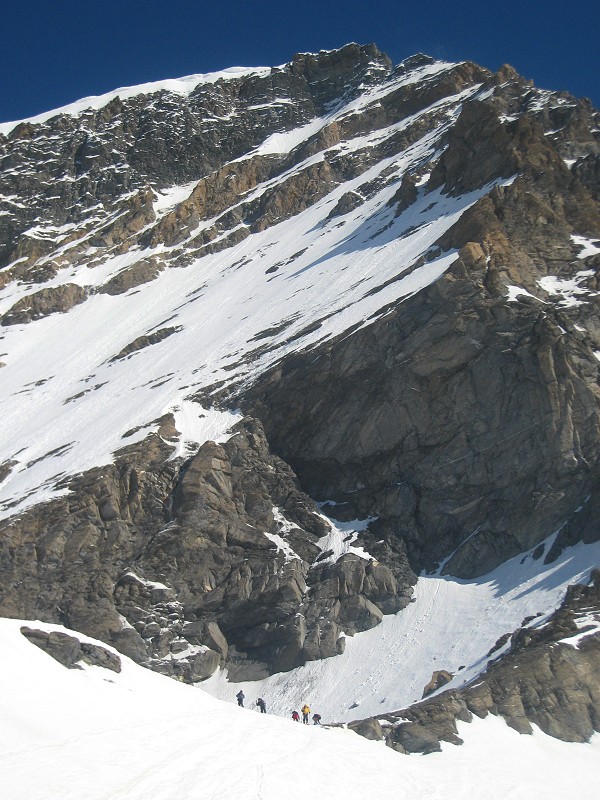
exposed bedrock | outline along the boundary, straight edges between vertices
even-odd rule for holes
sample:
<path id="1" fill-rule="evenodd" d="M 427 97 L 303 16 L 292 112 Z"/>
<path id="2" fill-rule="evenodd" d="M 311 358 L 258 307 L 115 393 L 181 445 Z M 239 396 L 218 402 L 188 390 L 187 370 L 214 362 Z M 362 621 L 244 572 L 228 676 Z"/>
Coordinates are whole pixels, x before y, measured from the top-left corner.
<path id="1" fill-rule="evenodd" d="M 82 642 L 76 637 L 57 631 L 47 632 L 23 626 L 20 631 L 28 640 L 47 653 L 64 666 L 68 668 L 80 668 L 80 662 L 93 666 L 100 666 L 117 673 L 121 671 L 121 661 L 119 657 L 105 648 L 88 642 Z"/>
<path id="2" fill-rule="evenodd" d="M 332 511 L 347 518 L 379 516 L 364 537 L 372 553 L 385 563 L 383 548 L 399 538 L 404 541 L 414 569 L 429 568 L 454 553 L 445 570 L 463 577 L 477 576 L 533 545 L 568 521 L 576 528 L 583 517 L 577 513 L 598 491 L 598 449 L 600 430 L 598 403 L 598 304 L 593 269 L 582 303 L 560 304 L 538 282 L 548 274 L 570 280 L 591 261 L 579 259 L 569 231 L 600 231 L 599 207 L 581 184 L 559 165 L 556 176 L 527 187 L 521 178 L 481 199 L 439 240 L 440 250 L 457 249 L 457 258 L 446 274 L 434 284 L 386 313 L 369 327 L 284 360 L 244 395 L 244 408 L 261 419 L 271 446 L 293 467 L 310 496 L 339 503 Z M 509 302 L 507 284 L 527 288 L 535 297 L 524 294 Z M 580 523 L 580 534 L 589 540 L 600 535 L 596 525 Z M 580 194 L 579 213 L 564 199 L 577 189 Z"/>
<path id="3" fill-rule="evenodd" d="M 0 562 L 0 615 L 58 622 L 117 646 L 122 652 L 160 671 L 190 681 L 205 679 L 220 665 L 227 665 L 235 677 L 250 679 L 339 653 L 343 649 L 344 637 L 377 625 L 384 614 L 396 611 L 409 602 L 415 580 L 400 543 L 385 565 L 349 554 L 334 562 L 321 559 L 320 539 L 330 531 L 329 524 L 301 489 L 289 466 L 270 453 L 260 424 L 248 418 L 237 426 L 235 435 L 224 445 L 207 442 L 187 463 L 168 461 L 169 441 L 176 434 L 170 417 L 158 421 L 160 431 L 121 452 L 116 463 L 74 479 L 71 494 L 2 523 Z"/>
<path id="4" fill-rule="evenodd" d="M 541 308 L 489 298 L 473 307 L 476 288 L 458 265 L 441 281 L 368 330 L 319 350 L 316 370 L 314 353 L 292 359 L 261 381 L 248 403 L 262 420 L 273 448 L 294 467 L 309 494 L 347 505 L 347 517 L 380 516 L 376 539 L 404 538 L 414 567 L 430 567 L 465 542 L 446 569 L 464 577 L 480 574 L 539 541 L 566 521 L 596 489 L 599 428 L 597 401 L 597 361 L 584 343 L 574 342 L 567 348 L 557 320 Z"/>
<path id="5" fill-rule="evenodd" d="M 367 296 L 374 314 L 339 337 L 283 359 L 250 386 L 218 386 L 248 413 L 225 444 L 205 443 L 182 458 L 172 458 L 178 436 L 173 418 L 147 419 L 148 437 L 118 452 L 114 463 L 73 478 L 55 477 L 70 493 L 0 523 L 0 615 L 57 622 L 104 641 L 157 670 L 191 682 L 204 679 L 222 664 L 240 681 L 341 653 L 346 636 L 371 628 L 410 602 L 416 572 L 443 563 L 445 571 L 464 577 L 480 575 L 560 528 L 550 558 L 567 544 L 598 539 L 600 317 L 598 313 L 600 218 L 598 113 L 585 101 L 536 90 L 507 66 L 494 75 L 468 62 L 444 67 L 421 55 L 395 67 L 376 47 L 351 45 L 333 53 L 300 54 L 285 66 L 199 84 L 189 95 L 164 91 L 118 99 L 74 117 L 63 113 L 38 125 L 22 124 L 0 140 L 0 285 L 15 293 L 0 319 L 6 338 L 20 334 L 17 326 L 68 311 L 92 296 L 103 307 L 134 307 L 136 294 L 169 269 L 191 267 L 180 279 L 204 281 L 201 256 L 221 250 L 224 271 L 244 263 L 230 247 L 323 201 L 313 231 L 347 225 L 359 207 L 364 229 L 384 213 L 389 222 L 429 194 L 442 211 L 401 234 L 420 237 L 421 228 L 447 231 L 409 263 L 400 261 L 401 237 L 387 251 L 398 263 Z M 453 264 L 435 284 L 400 302 L 382 293 L 416 266 L 426 266 L 445 254 Z M 160 342 L 179 332 L 179 322 L 167 318 L 147 331 L 136 329 L 106 360 L 160 352 Z M 371 520 L 357 541 L 371 557 L 332 549 L 323 508 L 340 520 Z M 272 319 L 261 333 L 252 333 L 251 375 L 290 319 Z M 475 190 L 482 195 L 448 230 L 444 218 L 457 197 Z M 300 235 L 297 245 L 267 272 L 274 272 L 307 250 Z M 0 480 L 9 480 L 18 464 L 11 451 L 0 465 Z M 383 234 L 379 227 L 361 246 L 360 264 Z M 313 317 L 288 348 L 321 329 Z M 191 347 L 190 362 L 214 357 Z M 342 291 L 335 314 L 350 301 Z"/>
<path id="6" fill-rule="evenodd" d="M 27 323 L 54 313 L 63 313 L 86 299 L 87 295 L 86 289 L 75 284 L 66 283 L 60 286 L 42 289 L 20 300 L 6 313 L 0 319 L 0 324 L 5 326 L 10 325 Z"/>
<path id="7" fill-rule="evenodd" d="M 101 204 L 110 209 L 119 195 L 148 197 L 148 186 L 164 187 L 200 179 L 252 150 L 273 132 L 291 130 L 324 113 L 329 104 L 338 101 L 342 93 L 349 99 L 366 86 L 384 79 L 392 70 L 390 59 L 373 45 L 350 45 L 329 53 L 300 54 L 284 67 L 211 83 L 200 83 L 187 98 L 164 90 L 123 99 L 117 97 L 98 110 L 89 109 L 79 117 L 60 113 L 41 125 L 25 123 L 16 126 L 7 137 L 0 135 L 0 195 L 26 194 L 31 201 L 16 216 L 13 206 L 7 216 L 0 216 L 0 264 L 4 265 L 24 255 L 17 248 L 23 234 L 40 216 L 57 224 L 78 223 Z M 118 236 L 139 231 L 141 219 L 149 223 L 151 207 L 141 215 L 119 219 L 109 227 L 103 244 L 111 244 Z M 34 246 L 44 252 L 45 242 L 28 243 L 25 255 L 30 255 Z M 54 140 L 61 138 L 60 151 L 55 151 Z"/>

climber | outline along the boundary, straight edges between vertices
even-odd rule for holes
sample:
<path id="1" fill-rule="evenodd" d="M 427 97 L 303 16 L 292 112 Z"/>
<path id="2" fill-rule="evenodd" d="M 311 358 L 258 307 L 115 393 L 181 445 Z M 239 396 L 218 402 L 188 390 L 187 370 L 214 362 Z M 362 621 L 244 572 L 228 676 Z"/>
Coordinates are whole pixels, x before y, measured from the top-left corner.
<path id="1" fill-rule="evenodd" d="M 321 723 L 321 715 L 317 713 L 316 713 L 312 716 L 313 724 L 316 725 L 320 725 Z"/>
<path id="2" fill-rule="evenodd" d="M 236 695 L 237 701 L 239 706 L 242 708 L 244 704 L 244 700 L 245 696 L 242 690 L 240 690 Z"/>
<path id="3" fill-rule="evenodd" d="M 263 698 L 258 698 L 256 702 L 256 705 L 260 708 L 260 712 L 262 713 L 266 713 L 266 703 Z"/>
<path id="4" fill-rule="evenodd" d="M 291 714 L 293 721 L 298 722 L 300 718 L 299 715 L 299 714 L 295 709 Z"/>
<path id="5" fill-rule="evenodd" d="M 302 720 L 303 724 L 308 724 L 309 722 L 310 707 L 306 704 L 305 703 L 301 710 L 302 716 Z"/>

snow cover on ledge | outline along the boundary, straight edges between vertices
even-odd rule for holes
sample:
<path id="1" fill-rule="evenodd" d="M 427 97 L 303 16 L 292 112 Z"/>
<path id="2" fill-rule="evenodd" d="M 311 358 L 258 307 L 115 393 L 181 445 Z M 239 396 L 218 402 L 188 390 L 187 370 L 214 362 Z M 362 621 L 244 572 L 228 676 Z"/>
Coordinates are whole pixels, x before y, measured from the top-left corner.
<path id="1" fill-rule="evenodd" d="M 201 691 L 146 670 L 121 655 L 123 670 L 118 674 L 96 667 L 68 670 L 20 634 L 20 625 L 67 631 L 59 627 L 2 618 L 0 622 L 0 678 L 5 688 L 0 719 L 0 752 L 3 792 L 13 800 L 195 800 L 281 800 L 304 800 L 313 793 L 323 800 L 362 800 L 366 797 L 410 797 L 414 800 L 533 800 L 562 800 L 573 797 L 594 797 L 600 781 L 600 735 L 587 745 L 569 744 L 546 736 L 538 730 L 531 736 L 521 736 L 495 716 L 458 726 L 464 746 L 444 745 L 441 753 L 426 757 L 399 755 L 381 743 L 369 741 L 345 729 L 307 726 L 217 701 Z"/>

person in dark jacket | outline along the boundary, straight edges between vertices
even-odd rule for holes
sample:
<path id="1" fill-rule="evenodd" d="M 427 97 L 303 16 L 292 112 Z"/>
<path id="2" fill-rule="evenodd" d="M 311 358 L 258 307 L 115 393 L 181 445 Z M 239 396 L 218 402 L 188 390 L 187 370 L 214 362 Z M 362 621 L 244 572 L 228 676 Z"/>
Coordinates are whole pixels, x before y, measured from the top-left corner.
<path id="1" fill-rule="evenodd" d="M 236 695 L 237 701 L 239 706 L 242 708 L 244 704 L 244 700 L 245 696 L 242 690 L 240 690 Z"/>
<path id="2" fill-rule="evenodd" d="M 316 713 L 312 715 L 313 724 L 316 725 L 320 725 L 321 723 L 321 715 L 317 713 Z"/>
<path id="3" fill-rule="evenodd" d="M 266 713 L 266 703 L 263 698 L 258 698 L 256 702 L 256 705 L 260 708 L 260 712 L 262 713 Z"/>

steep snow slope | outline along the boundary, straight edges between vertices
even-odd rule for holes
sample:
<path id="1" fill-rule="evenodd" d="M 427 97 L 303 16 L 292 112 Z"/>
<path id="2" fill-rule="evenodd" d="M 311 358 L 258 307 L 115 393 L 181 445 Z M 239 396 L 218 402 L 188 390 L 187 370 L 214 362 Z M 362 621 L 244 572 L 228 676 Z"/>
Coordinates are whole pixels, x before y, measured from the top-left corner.
<path id="1" fill-rule="evenodd" d="M 536 731 L 532 737 L 521 737 L 496 718 L 486 718 L 460 728 L 466 744 L 459 748 L 447 744 L 442 753 L 427 758 L 401 757 L 379 743 L 369 742 L 347 730 L 306 727 L 288 720 L 226 705 L 195 689 L 151 673 L 124 659 L 120 675 L 95 666 L 69 671 L 20 635 L 18 620 L 0 620 L 0 674 L 4 691 L 0 728 L 3 790 L 14 800 L 174 800 L 215 800 L 234 797 L 240 800 L 279 800 L 283 793 L 292 800 L 316 793 L 323 799 L 405 795 L 436 800 L 507 800 L 529 800 L 533 797 L 556 800 L 593 793 L 600 780 L 599 737 L 586 746 L 565 744 Z M 31 623 L 48 631 L 57 627 Z"/>
<path id="2" fill-rule="evenodd" d="M 433 156 L 444 126 L 438 126 L 399 156 L 382 160 L 361 176 L 341 185 L 303 212 L 220 253 L 199 258 L 183 269 L 166 269 L 154 281 L 120 295 L 95 294 L 65 314 L 55 314 L 26 325 L 12 325 L 2 331 L 3 387 L 0 408 L 7 423 L 0 453 L 0 462 L 13 465 L 0 490 L 0 510 L 5 517 L 65 491 L 56 484 L 68 476 L 111 461 L 115 450 L 147 435 L 155 418 L 178 409 L 185 398 L 216 384 L 250 380 L 281 357 L 377 319 L 388 304 L 408 297 L 439 278 L 456 257 L 452 250 L 418 265 L 441 235 L 492 186 L 453 199 L 437 190 L 421 198 L 399 217 L 389 205 L 404 172 Z M 61 271 L 45 288 L 71 283 L 93 289 L 128 267 L 155 254 L 168 259 L 170 248 L 159 246 L 106 259 L 99 267 L 83 264 Z M 326 217 L 342 195 L 380 177 L 386 172 L 385 186 L 342 219 Z M 0 315 L 31 293 L 33 286 L 13 281 L 0 291 Z M 118 361 L 113 359 L 135 339 L 158 332 L 168 334 L 160 341 Z M 449 113 L 455 117 L 461 97 L 455 97 Z M 361 137 L 362 148 L 382 133 Z M 138 433 L 123 439 L 125 433 L 139 427 Z"/>
<path id="3" fill-rule="evenodd" d="M 553 535 L 544 545 L 544 553 L 535 560 L 532 551 L 508 561 L 493 572 L 474 581 L 459 580 L 450 576 L 422 575 L 415 588 L 415 601 L 399 614 L 386 616 L 377 627 L 346 640 L 345 652 L 339 657 L 309 663 L 289 673 L 277 674 L 258 682 L 230 683 L 222 670 L 201 685 L 204 690 L 222 699 L 232 701 L 241 685 L 248 698 L 265 697 L 273 712 L 285 716 L 306 701 L 327 720 L 344 722 L 382 714 L 387 710 L 405 708 L 421 699 L 423 690 L 436 670 L 449 670 L 455 677 L 443 690 L 461 686 L 479 676 L 491 658 L 487 654 L 501 636 L 518 628 L 526 617 L 536 617 L 532 625 L 541 626 L 562 601 L 566 587 L 572 583 L 588 583 L 591 565 L 600 563 L 600 543 L 570 547 L 551 565 L 543 565 L 543 559 L 555 540 Z M 495 660 L 503 652 L 499 649 L 492 656 Z"/>

